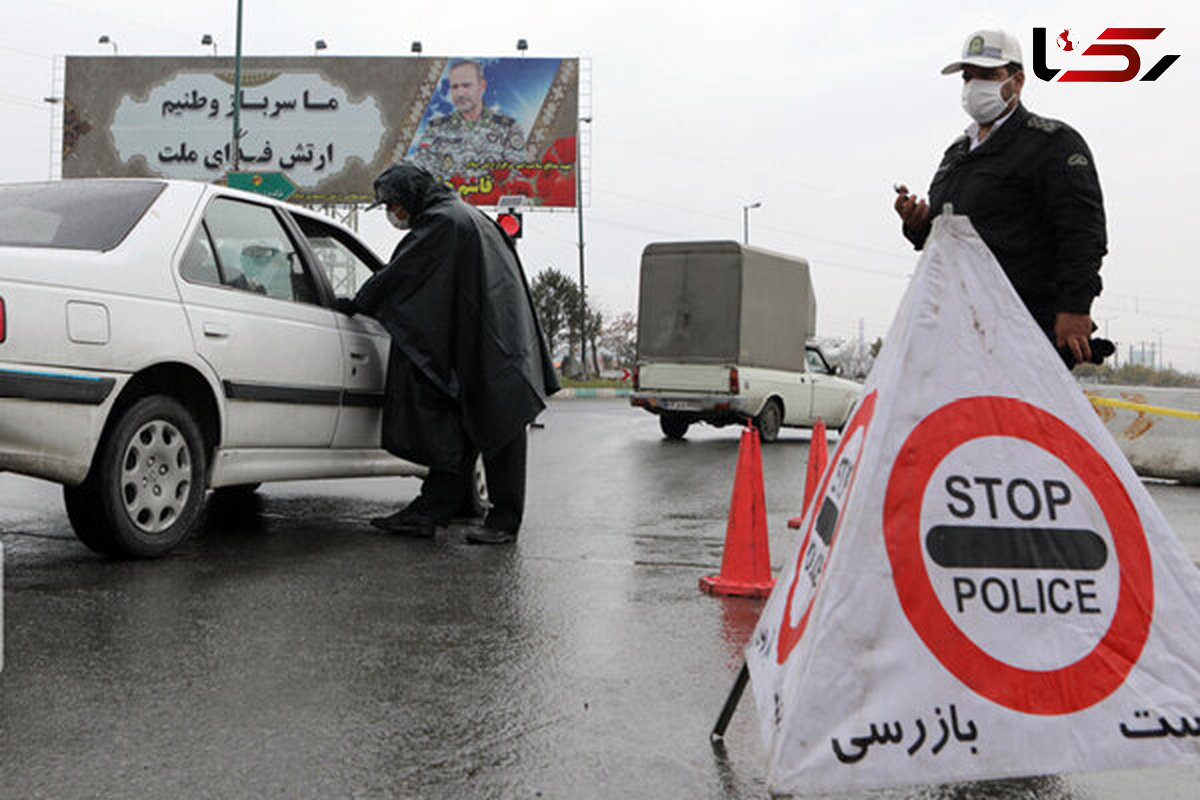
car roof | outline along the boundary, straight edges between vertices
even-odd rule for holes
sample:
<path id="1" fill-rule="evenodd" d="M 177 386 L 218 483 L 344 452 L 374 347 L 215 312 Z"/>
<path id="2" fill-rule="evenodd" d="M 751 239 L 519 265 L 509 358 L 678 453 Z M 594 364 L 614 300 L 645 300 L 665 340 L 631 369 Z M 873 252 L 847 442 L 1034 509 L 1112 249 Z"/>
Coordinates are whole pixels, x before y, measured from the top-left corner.
<path id="1" fill-rule="evenodd" d="M 307 206 L 280 200 L 261 194 L 228 187 L 222 184 L 194 180 L 147 177 L 81 177 L 46 180 L 20 181 L 8 181 L 0 182 L 0 187 L 15 186 L 44 186 L 86 182 L 151 183 L 199 191 L 204 200 L 215 196 L 235 198 L 273 206 L 295 213 L 304 214 L 326 224 L 330 224 L 361 240 L 361 236 L 342 223 Z"/>

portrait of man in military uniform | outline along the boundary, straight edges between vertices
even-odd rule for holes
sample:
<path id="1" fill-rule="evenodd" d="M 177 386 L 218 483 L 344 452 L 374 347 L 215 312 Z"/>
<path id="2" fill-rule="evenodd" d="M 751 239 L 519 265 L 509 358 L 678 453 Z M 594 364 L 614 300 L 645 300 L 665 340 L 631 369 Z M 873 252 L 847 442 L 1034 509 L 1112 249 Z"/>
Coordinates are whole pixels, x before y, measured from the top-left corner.
<path id="1" fill-rule="evenodd" d="M 454 175 L 477 176 L 489 170 L 481 165 L 495 165 L 506 162 L 514 166 L 528 161 L 525 133 L 518 121 L 486 106 L 483 99 L 488 86 L 481 63 L 471 60 L 462 60 L 453 64 L 449 71 L 449 94 L 455 111 L 430 119 L 410 160 L 436 175 L 445 176 Z"/>

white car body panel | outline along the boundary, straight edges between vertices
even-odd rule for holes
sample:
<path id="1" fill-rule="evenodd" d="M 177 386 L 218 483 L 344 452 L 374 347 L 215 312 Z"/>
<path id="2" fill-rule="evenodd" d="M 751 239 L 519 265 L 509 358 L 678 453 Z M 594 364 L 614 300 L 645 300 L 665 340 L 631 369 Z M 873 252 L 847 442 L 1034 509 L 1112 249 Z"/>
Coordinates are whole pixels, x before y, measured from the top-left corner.
<path id="1" fill-rule="evenodd" d="M 133 378 L 156 366 L 181 365 L 196 373 L 208 387 L 216 407 L 220 440 L 211 458 L 211 487 L 267 481 L 376 475 L 421 475 L 424 469 L 380 450 L 381 407 L 389 340 L 381 326 L 367 318 L 349 318 L 323 306 L 281 300 L 221 286 L 192 283 L 179 276 L 179 262 L 211 198 L 231 197 L 314 217 L 313 213 L 258 196 L 198 183 L 165 180 L 162 192 L 122 242 L 107 252 L 26 247 L 0 247 L 0 297 L 5 305 L 6 337 L 0 343 L 0 379 L 6 381 L 0 397 L 0 469 L 73 485 L 86 478 L 110 413 Z M 323 402 L 237 399 L 226 396 L 257 385 L 291 390 L 301 398 L 314 391 Z M 91 400 L 46 400 L 22 395 L 31 384 L 76 387 Z M 353 239 L 354 234 L 330 219 L 319 221 Z"/>

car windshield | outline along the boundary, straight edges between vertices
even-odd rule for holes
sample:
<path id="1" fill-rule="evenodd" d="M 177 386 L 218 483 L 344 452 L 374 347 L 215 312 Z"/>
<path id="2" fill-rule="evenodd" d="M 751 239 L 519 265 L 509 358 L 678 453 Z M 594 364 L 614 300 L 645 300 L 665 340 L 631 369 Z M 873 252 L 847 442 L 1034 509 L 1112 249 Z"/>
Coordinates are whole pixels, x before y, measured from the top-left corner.
<path id="1" fill-rule="evenodd" d="M 127 236 L 165 186 L 162 182 L 148 181 L 82 180 L 0 186 L 0 246 L 53 248 L 106 251 L 114 248 Z"/>

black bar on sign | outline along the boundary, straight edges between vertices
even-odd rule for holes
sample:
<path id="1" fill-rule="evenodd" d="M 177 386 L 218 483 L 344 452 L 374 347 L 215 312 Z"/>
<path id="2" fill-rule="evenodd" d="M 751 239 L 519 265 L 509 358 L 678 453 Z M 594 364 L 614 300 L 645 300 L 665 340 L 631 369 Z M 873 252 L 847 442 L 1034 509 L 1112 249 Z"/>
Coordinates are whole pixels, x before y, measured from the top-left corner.
<path id="1" fill-rule="evenodd" d="M 823 503 L 815 525 L 818 534 L 827 547 L 829 546 L 835 530 L 839 514 L 839 510 L 837 506 L 830 498 L 826 498 Z"/>
<path id="2" fill-rule="evenodd" d="M 1049 570 L 1099 570 L 1107 562 L 1108 548 L 1104 540 L 1093 531 L 1084 529 L 1018 528 L 986 526 L 937 525 L 926 534 L 927 551 L 935 563 L 945 568 L 1040 569 Z"/>

